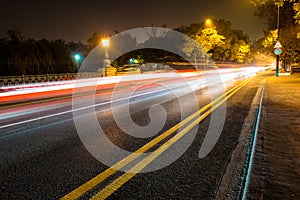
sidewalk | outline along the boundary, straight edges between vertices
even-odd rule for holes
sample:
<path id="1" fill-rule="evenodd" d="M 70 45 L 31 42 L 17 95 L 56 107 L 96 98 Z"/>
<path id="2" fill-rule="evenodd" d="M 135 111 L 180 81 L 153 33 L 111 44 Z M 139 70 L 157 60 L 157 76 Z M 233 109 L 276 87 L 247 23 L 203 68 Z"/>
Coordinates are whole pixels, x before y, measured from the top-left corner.
<path id="1" fill-rule="evenodd" d="M 260 121 L 254 160 L 251 172 L 250 186 L 249 184 L 247 199 L 300 199 L 300 73 L 294 73 L 292 76 L 276 77 L 275 76 L 267 78 L 263 102 L 262 113 Z"/>

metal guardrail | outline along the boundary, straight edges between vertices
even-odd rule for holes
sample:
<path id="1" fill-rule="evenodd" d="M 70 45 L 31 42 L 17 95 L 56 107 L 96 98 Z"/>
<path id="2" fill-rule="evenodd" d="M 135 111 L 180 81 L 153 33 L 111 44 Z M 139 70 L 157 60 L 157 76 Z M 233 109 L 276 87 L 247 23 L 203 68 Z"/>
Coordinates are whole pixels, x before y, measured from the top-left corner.
<path id="1" fill-rule="evenodd" d="M 84 72 L 82 73 L 71 73 L 53 74 L 49 74 L 31 75 L 11 76 L 0 76 L 0 86 L 13 85 L 23 84 L 28 83 L 47 82 L 58 81 L 66 80 L 70 80 L 80 78 L 93 78 L 100 77 L 101 75 L 101 73 L 93 72 Z"/>

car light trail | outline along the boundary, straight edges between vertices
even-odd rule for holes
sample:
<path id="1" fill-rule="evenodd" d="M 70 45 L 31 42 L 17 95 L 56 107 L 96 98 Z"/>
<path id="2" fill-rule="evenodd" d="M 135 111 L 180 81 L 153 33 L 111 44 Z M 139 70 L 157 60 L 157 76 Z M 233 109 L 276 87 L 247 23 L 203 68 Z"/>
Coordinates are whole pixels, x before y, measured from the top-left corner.
<path id="1" fill-rule="evenodd" d="M 124 81 L 123 76 L 113 76 L 111 77 L 95 78 L 87 79 L 83 79 L 67 81 L 61 81 L 54 84 L 52 83 L 44 84 L 46 83 L 37 84 L 33 84 L 18 86 L 0 87 L 4 92 L 0 93 L 0 102 L 3 102 L 5 100 L 4 97 L 20 95 L 27 94 L 31 94 L 43 92 L 56 91 L 68 89 L 73 89 L 76 83 L 80 83 L 79 85 L 82 87 L 94 86 L 96 79 L 97 81 L 97 85 L 103 85 L 115 83 L 119 83 L 120 81 Z M 202 75 L 202 76 L 219 73 L 222 77 L 224 73 L 225 74 L 232 74 L 233 78 L 238 76 L 243 77 L 249 76 L 261 71 L 269 68 L 263 67 L 246 67 L 242 68 L 217 69 L 202 71 L 195 70 L 194 72 L 184 72 L 180 73 L 173 72 L 163 73 L 144 74 L 132 75 L 126 75 L 126 81 L 133 81 L 149 79 L 168 78 L 177 77 L 179 73 L 182 77 L 196 77 Z"/>
<path id="2" fill-rule="evenodd" d="M 130 163 L 139 157 L 141 153 L 145 152 L 172 134 L 181 127 L 189 123 L 191 123 L 181 131 L 174 136 L 152 153 L 138 163 L 126 173 L 121 176 L 94 196 L 92 199 L 104 199 L 109 196 L 124 184 L 128 181 L 160 155 L 173 144 L 186 134 L 195 126 L 209 115 L 212 111 L 216 109 L 248 83 L 252 79 L 247 79 L 238 85 L 228 91 L 190 116 L 185 119 L 154 139 L 125 158 L 89 181 L 74 190 L 60 199 L 64 200 L 71 199 L 76 199 L 78 198 L 96 186 L 119 170 L 123 168 Z M 206 112 L 202 114 L 205 110 Z"/>
<path id="3" fill-rule="evenodd" d="M 61 95 L 71 95 L 74 90 L 69 88 L 74 87 L 74 83 L 62 85 L 39 88 L 26 89 L 19 91 L 12 91 L 5 93 L 0 93 L 0 102 L 5 103 L 9 101 L 13 101 L 18 99 L 22 99 L 40 97 L 42 95 L 46 96 L 45 97 Z M 221 79 L 223 83 L 238 78 L 253 75 L 258 72 L 267 68 L 253 67 L 248 68 L 243 68 L 242 70 L 230 69 L 225 69 L 217 70 L 220 74 Z M 206 87 L 205 81 L 203 79 L 199 74 L 199 72 L 187 72 L 179 74 L 188 78 L 194 78 L 187 81 L 193 91 Z M 169 78 L 177 75 L 174 73 L 161 73 L 159 74 L 154 74 L 132 75 L 126 77 L 126 81 L 132 81 L 159 78 Z M 5 128 L 26 123 L 44 119 L 61 115 L 73 112 L 74 110 L 70 110 L 62 112 L 53 114 L 14 123 L 4 125 L 0 126 L 0 128 Z M 100 86 L 108 85 L 121 80 L 122 77 L 109 77 L 102 79 L 96 82 L 103 85 Z M 130 98 L 141 97 L 146 95 L 150 95 L 156 93 L 166 91 L 166 89 L 160 90 L 154 89 L 150 92 L 143 92 L 130 97 Z M 88 79 L 86 80 L 80 80 L 80 86 L 85 89 L 89 87 L 95 80 Z M 206 81 L 211 81 L 209 75 L 215 73 L 211 71 L 204 71 L 201 75 L 206 77 Z M 178 89 L 181 87 L 181 83 L 172 83 L 169 88 Z M 0 115 L 0 119 L 4 120 L 3 119 L 14 116 L 14 114 L 8 115 L 4 113 L 5 117 Z M 95 107 L 105 105 L 110 103 L 108 102 L 102 102 L 93 106 Z M 182 95 L 186 94 L 185 90 L 182 88 Z M 87 109 L 91 107 L 83 107 L 78 110 Z M 125 99 L 119 99 L 114 101 L 121 101 Z M 29 102 L 24 104 L 31 104 Z"/>

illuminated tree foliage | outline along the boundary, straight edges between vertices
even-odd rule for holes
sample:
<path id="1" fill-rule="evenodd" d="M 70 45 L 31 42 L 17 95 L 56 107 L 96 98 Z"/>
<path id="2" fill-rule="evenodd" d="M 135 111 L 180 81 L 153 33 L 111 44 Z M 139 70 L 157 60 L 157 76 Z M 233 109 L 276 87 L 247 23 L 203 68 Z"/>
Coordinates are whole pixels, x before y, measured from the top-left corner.
<path id="1" fill-rule="evenodd" d="M 218 61 L 226 61 L 237 62 L 242 63 L 251 61 L 249 54 L 250 54 L 250 40 L 247 34 L 246 34 L 241 30 L 231 29 L 232 24 L 228 21 L 224 20 L 220 19 L 222 20 L 214 20 L 214 23 L 219 31 L 220 34 L 224 35 L 225 38 L 224 42 L 225 44 L 220 46 L 215 49 L 214 48 L 213 58 Z"/>
<path id="2" fill-rule="evenodd" d="M 235 58 L 238 63 L 242 63 L 246 62 L 246 60 L 247 56 L 250 51 L 250 45 L 245 43 L 243 40 L 239 40 L 235 45 L 236 45 L 235 49 L 237 50 L 236 53 L 236 58 Z"/>
<path id="3" fill-rule="evenodd" d="M 196 34 L 195 38 L 198 43 L 203 47 L 206 52 L 210 51 L 211 50 L 216 47 L 223 45 L 224 45 L 224 41 L 222 41 L 226 38 L 222 35 L 219 35 L 217 30 L 212 28 L 206 28 L 200 31 L 200 32 Z"/>
<path id="4" fill-rule="evenodd" d="M 278 31 L 276 28 L 275 30 L 271 30 L 267 36 L 265 38 L 262 43 L 265 48 L 273 48 L 277 41 L 278 35 Z"/>
<path id="5" fill-rule="evenodd" d="M 232 29 L 230 22 L 222 19 L 218 20 L 211 20 L 212 27 L 206 27 L 205 23 L 199 24 L 191 24 L 190 26 L 177 28 L 179 29 L 175 29 L 184 33 L 197 41 L 212 57 L 216 61 L 229 62 L 237 62 L 242 63 L 250 61 L 249 52 L 250 54 L 250 42 L 249 37 L 240 30 Z"/>

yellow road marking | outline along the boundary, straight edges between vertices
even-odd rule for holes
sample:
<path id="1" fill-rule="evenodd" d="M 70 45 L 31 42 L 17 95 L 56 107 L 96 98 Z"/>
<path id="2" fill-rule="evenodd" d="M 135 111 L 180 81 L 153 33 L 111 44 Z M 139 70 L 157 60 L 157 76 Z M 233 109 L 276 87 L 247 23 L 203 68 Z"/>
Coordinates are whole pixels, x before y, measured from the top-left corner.
<path id="1" fill-rule="evenodd" d="M 112 175 L 137 158 L 142 154 L 170 135 L 200 114 L 211 107 L 226 96 L 227 95 L 236 90 L 238 90 L 245 85 L 251 80 L 251 78 L 242 82 L 238 85 L 228 91 L 224 94 L 221 95 L 213 101 L 208 104 L 193 114 L 188 117 L 165 132 L 152 140 L 125 158 L 106 170 L 90 180 L 72 191 L 61 198 L 62 200 L 71 199 L 76 199 L 80 197 L 82 195 L 96 186 L 104 180 Z M 132 176 L 136 175 L 131 173 Z M 125 175 L 129 177 L 131 175 Z"/>
<path id="2" fill-rule="evenodd" d="M 132 178 L 143 169 L 164 152 L 181 138 L 185 135 L 197 125 L 204 119 L 208 116 L 216 109 L 220 106 L 244 86 L 240 86 L 240 87 L 225 98 L 212 107 L 206 112 L 198 118 L 195 120 L 189 125 L 166 142 L 156 150 L 141 161 L 138 163 L 127 172 L 118 178 L 109 185 L 92 197 L 91 199 L 94 200 L 106 199 L 108 197 L 118 189 Z"/>

